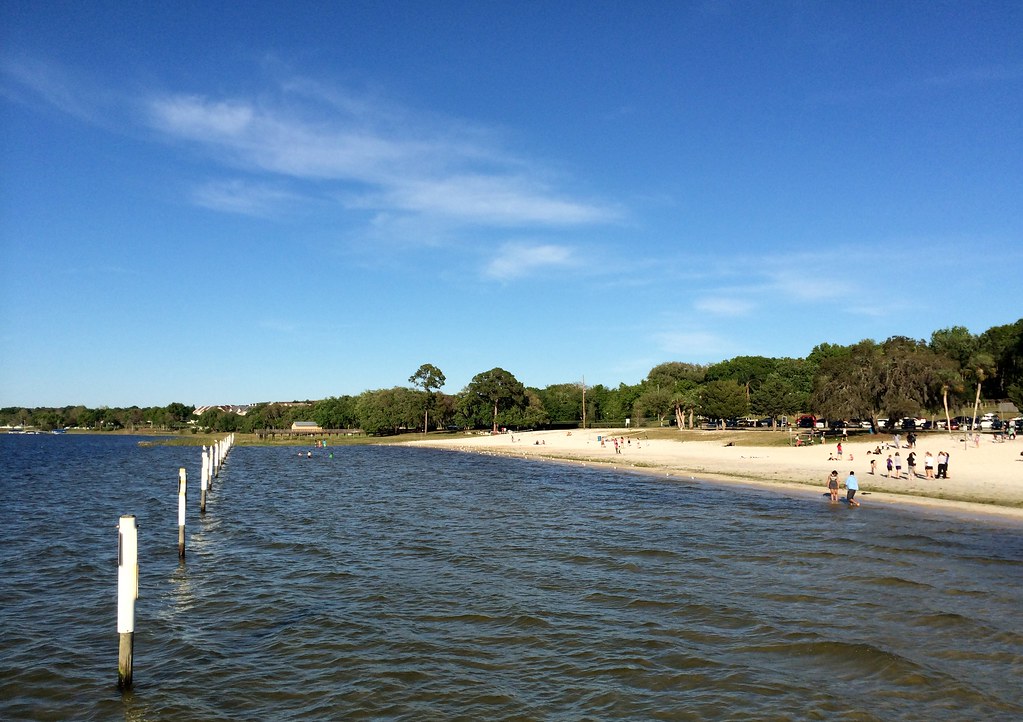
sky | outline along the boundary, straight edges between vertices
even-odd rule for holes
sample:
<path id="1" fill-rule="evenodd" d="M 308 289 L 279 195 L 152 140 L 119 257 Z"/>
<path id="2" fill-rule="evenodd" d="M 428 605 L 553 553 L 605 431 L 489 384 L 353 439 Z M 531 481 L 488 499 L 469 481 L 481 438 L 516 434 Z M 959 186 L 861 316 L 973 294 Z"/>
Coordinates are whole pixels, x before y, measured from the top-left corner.
<path id="1" fill-rule="evenodd" d="M 424 362 L 440 367 L 453 394 L 479 373 L 500 366 L 527 385 L 637 383 L 662 361 L 712 363 L 737 356 L 805 357 L 819 343 L 848 344 L 898 335 L 927 340 L 933 331 L 961 324 L 976 333 L 1023 317 L 1023 2 L 702 1 L 468 2 L 25 2 L 0 3 L 0 406 L 167 406 L 317 399 L 403 385 Z"/>

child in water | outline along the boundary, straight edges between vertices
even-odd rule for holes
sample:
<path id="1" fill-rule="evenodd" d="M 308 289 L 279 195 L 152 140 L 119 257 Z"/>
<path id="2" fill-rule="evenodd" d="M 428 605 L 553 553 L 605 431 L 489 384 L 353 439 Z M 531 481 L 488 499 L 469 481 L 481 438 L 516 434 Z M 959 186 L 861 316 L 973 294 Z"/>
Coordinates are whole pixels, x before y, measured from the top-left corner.
<path id="1" fill-rule="evenodd" d="M 828 478 L 827 485 L 830 495 L 831 500 L 834 504 L 838 502 L 839 483 L 837 470 L 833 470 Z"/>

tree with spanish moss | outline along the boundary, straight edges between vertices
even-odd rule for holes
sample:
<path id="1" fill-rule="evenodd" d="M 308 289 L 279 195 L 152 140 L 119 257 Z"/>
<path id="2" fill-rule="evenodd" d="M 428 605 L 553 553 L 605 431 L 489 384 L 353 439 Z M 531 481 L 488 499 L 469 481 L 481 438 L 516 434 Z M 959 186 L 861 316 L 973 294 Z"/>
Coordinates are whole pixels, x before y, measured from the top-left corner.
<path id="1" fill-rule="evenodd" d="M 869 418 L 876 430 L 881 412 L 894 419 L 934 405 L 940 385 L 942 364 L 937 356 L 925 343 L 902 337 L 892 337 L 880 344 L 868 339 L 849 347 L 847 352 L 823 359 L 815 376 L 811 399 L 812 407 L 830 418 Z"/>
<path id="2" fill-rule="evenodd" d="M 424 434 L 428 433 L 429 429 L 428 423 L 429 413 L 435 402 L 435 392 L 444 386 L 446 379 L 442 371 L 437 367 L 431 364 L 424 364 L 409 378 L 409 382 L 422 391 L 424 395 Z"/>

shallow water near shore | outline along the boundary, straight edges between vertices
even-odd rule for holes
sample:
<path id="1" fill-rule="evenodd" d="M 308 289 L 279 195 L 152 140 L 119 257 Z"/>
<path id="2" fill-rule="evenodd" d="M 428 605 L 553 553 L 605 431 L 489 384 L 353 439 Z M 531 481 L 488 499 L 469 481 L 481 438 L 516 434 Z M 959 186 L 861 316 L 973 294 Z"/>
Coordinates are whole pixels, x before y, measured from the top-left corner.
<path id="1" fill-rule="evenodd" d="M 198 516 L 199 448 L 141 447 L 130 437 L 0 436 L 0 476 L 6 501 L 0 532 L 0 719 L 250 720 L 255 719 L 708 719 L 791 718 L 973 719 L 1023 717 L 1023 531 L 1016 522 L 963 520 L 918 509 L 849 508 L 782 494 L 535 461 L 399 447 L 316 448 L 308 459 L 293 447 L 236 447 L 210 495 L 207 515 Z M 141 575 L 136 617 L 134 691 L 117 692 L 116 590 L 117 520 L 125 512 L 138 515 Z M 185 466 L 190 480 L 186 562 L 177 559 L 177 469 Z"/>

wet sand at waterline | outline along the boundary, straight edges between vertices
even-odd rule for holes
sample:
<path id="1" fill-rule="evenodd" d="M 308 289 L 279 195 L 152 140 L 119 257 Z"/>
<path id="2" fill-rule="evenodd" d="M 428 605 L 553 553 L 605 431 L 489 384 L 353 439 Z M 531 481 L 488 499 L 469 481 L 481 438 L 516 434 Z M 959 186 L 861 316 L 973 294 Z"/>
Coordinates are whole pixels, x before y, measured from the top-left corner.
<path id="1" fill-rule="evenodd" d="M 824 490 L 829 472 L 837 470 L 841 481 L 853 470 L 860 482 L 860 498 L 865 502 L 925 504 L 981 513 L 996 513 L 1023 519 L 1023 439 L 996 443 L 991 435 L 983 435 L 978 446 L 957 433 L 920 433 L 915 450 L 907 448 L 903 435 L 899 452 L 903 460 L 902 479 L 886 476 L 886 457 L 896 452 L 890 436 L 878 435 L 843 441 L 841 462 L 828 457 L 837 455 L 837 438 L 825 444 L 799 447 L 746 445 L 740 440 L 729 443 L 737 435 L 700 432 L 698 440 L 648 438 L 646 429 L 613 429 L 509 433 L 463 438 L 409 442 L 413 444 L 471 452 L 488 452 L 518 456 L 607 464 L 623 469 L 717 481 L 750 483 L 787 489 L 818 497 Z M 930 479 L 924 477 L 924 455 L 928 450 L 935 456 L 942 450 L 950 455 L 948 479 Z M 916 477 L 909 478 L 906 458 L 911 451 L 917 452 Z M 620 454 L 616 452 L 610 438 L 625 438 Z M 870 460 L 876 460 L 875 474 L 870 474 Z M 868 454 L 880 445 L 881 455 Z M 751 440 L 760 432 L 751 431 Z"/>

